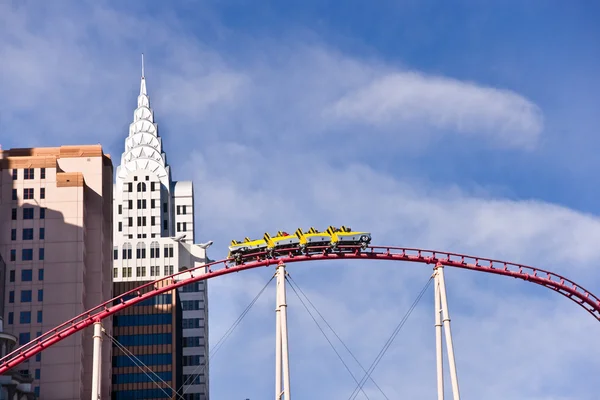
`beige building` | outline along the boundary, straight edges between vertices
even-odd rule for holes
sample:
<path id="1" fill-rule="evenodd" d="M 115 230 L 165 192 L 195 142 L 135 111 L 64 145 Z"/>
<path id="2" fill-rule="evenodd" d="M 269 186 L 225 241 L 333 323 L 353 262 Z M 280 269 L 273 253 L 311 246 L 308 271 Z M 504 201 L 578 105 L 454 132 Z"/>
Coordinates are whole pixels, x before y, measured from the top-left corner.
<path id="1" fill-rule="evenodd" d="M 4 299 L 4 331 L 17 337 L 20 345 L 27 342 L 73 317 L 112 297 L 112 235 L 113 167 L 110 157 L 104 154 L 100 145 L 85 146 L 64 146 L 52 148 L 11 149 L 0 152 L 0 252 L 6 264 Z M 92 327 L 51 347 L 15 368 L 33 377 L 32 388 L 45 400 L 77 400 L 91 397 L 92 347 Z M 106 339 L 103 343 L 102 399 L 110 399 L 111 375 L 111 343 Z M 102 324 L 108 332 L 112 333 L 112 323 L 109 319 Z"/>

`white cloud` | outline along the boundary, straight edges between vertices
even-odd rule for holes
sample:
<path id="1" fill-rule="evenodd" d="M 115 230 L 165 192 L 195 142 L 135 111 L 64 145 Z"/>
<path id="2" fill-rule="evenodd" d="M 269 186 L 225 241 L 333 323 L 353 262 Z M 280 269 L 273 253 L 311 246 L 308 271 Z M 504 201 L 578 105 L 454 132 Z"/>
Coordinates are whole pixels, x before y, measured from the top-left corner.
<path id="1" fill-rule="evenodd" d="M 519 94 L 511 91 L 498 89 L 438 76 L 429 76 L 415 72 L 396 72 L 378 77 L 368 84 L 350 92 L 334 104 L 328 112 L 339 118 L 366 123 L 374 127 L 389 126 L 397 129 L 403 125 L 416 126 L 427 126 L 442 130 L 467 134 L 471 136 L 485 136 L 505 147 L 529 147 L 536 143 L 543 127 L 542 113 L 539 107 Z"/>

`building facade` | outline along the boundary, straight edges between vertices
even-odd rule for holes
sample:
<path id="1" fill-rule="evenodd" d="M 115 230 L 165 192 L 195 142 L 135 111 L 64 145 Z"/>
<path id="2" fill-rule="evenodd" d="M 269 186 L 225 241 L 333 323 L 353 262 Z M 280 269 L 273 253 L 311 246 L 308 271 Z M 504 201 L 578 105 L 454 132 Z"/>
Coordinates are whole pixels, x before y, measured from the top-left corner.
<path id="1" fill-rule="evenodd" d="M 0 376 L 0 400 L 32 400 L 37 398 L 32 387 L 33 377 L 29 374 L 29 370 L 19 370 L 17 367 Z M 7 355 L 17 348 L 17 338 L 14 336 L 5 332 L 3 328 L 3 320 L 0 316 L 0 358 Z M 4 315 L 5 280 L 6 264 L 0 254 L 0 315 Z"/>
<path id="2" fill-rule="evenodd" d="M 114 189 L 114 261 L 113 278 L 116 293 L 122 291 L 120 284 L 133 282 L 137 285 L 176 273 L 183 270 L 204 265 L 206 261 L 206 245 L 195 244 L 194 223 L 194 199 L 192 182 L 173 181 L 170 169 L 150 104 L 145 78 L 142 74 L 139 96 L 120 164 L 117 168 Z M 208 310 L 206 281 L 182 287 L 177 293 L 168 293 L 172 316 L 153 320 L 155 324 L 146 328 L 144 332 L 154 329 L 163 332 L 165 321 L 175 321 L 176 310 L 181 308 L 181 322 L 172 329 L 181 331 L 181 344 L 176 343 L 176 333 L 171 338 L 154 336 L 152 340 L 170 340 L 174 357 L 170 359 L 166 356 L 158 361 L 171 365 L 171 385 L 187 400 L 207 400 L 209 395 L 208 378 Z M 144 354 L 144 347 L 138 344 L 128 349 L 135 354 Z M 155 304 L 154 309 L 134 308 L 136 315 L 149 312 L 158 312 Z M 127 389 L 146 387 L 150 378 L 146 377 L 144 382 L 139 382 Z M 176 375 L 177 365 L 181 361 L 181 383 Z M 162 363 L 157 369 L 169 369 Z M 127 379 L 115 376 L 114 380 Z M 115 391 L 119 391 L 119 386 L 113 386 Z"/>
<path id="3" fill-rule="evenodd" d="M 18 338 L 18 345 L 24 344 L 79 314 L 112 297 L 112 183 L 113 167 L 110 157 L 104 154 L 100 145 L 86 146 L 63 146 L 56 148 L 13 149 L 0 152 L 0 251 L 6 263 L 6 272 L 4 296 L 4 331 Z M 44 399 L 76 400 L 90 397 L 92 378 L 92 327 L 62 340 L 17 367 L 23 373 L 29 372 L 35 393 Z M 104 340 L 102 350 L 102 400 L 110 399 L 111 345 Z M 102 321 L 108 334 L 112 333 L 112 320 Z"/>

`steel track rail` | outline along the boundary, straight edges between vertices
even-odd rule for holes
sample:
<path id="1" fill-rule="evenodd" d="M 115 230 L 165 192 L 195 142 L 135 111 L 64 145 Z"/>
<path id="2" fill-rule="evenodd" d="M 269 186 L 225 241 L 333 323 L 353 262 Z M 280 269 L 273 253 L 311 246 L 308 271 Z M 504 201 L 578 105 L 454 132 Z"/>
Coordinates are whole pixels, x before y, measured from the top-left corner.
<path id="1" fill-rule="evenodd" d="M 325 260 L 344 260 L 357 259 L 412 262 L 433 265 L 441 265 L 512 277 L 540 285 L 553 290 L 575 302 L 600 321 L 600 299 L 590 292 L 574 282 L 560 275 L 544 270 L 516 263 L 441 251 L 387 246 L 370 246 L 365 250 L 361 250 L 359 246 L 341 246 L 337 252 L 331 252 L 328 247 L 313 247 L 312 253 L 305 255 L 299 254 L 299 249 L 287 249 L 274 252 L 274 257 L 268 258 L 265 252 L 256 253 L 244 257 L 242 264 L 234 265 L 232 258 L 216 261 L 191 269 L 186 270 L 142 285 L 101 304 L 71 319 L 18 348 L 0 359 L 0 375 L 47 348 L 105 318 L 152 297 L 188 284 L 228 274 L 260 267 L 275 265 L 280 262 L 288 263 Z"/>

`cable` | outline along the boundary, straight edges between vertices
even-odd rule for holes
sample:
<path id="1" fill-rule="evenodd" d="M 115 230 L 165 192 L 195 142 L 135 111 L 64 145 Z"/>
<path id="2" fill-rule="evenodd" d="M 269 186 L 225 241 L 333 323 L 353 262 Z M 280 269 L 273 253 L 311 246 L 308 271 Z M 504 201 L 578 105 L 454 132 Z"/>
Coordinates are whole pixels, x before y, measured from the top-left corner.
<path id="1" fill-rule="evenodd" d="M 104 332 L 120 350 L 124 352 L 136 365 L 139 368 L 143 371 L 145 375 L 149 377 L 152 382 L 168 396 L 172 396 L 166 390 L 159 385 L 157 381 L 155 381 L 141 366 L 137 365 L 136 361 L 147 369 L 153 374 L 164 384 L 177 396 L 183 400 L 186 400 L 174 390 L 172 386 L 165 381 L 149 367 L 145 364 L 134 354 L 130 351 L 113 337 L 104 331 Z"/>
<path id="2" fill-rule="evenodd" d="M 360 367 L 366 375 L 367 371 L 354 354 L 348 347 L 345 343 L 329 323 L 318 309 L 311 301 L 306 294 L 300 287 L 296 281 L 294 280 L 292 276 L 288 274 L 289 279 L 291 280 L 290 285 L 293 290 L 292 281 L 296 287 L 325 323 L 348 352 L 354 360 Z M 377 388 L 386 399 L 389 400 L 389 399 L 378 384 L 374 380 L 373 378 L 369 376 L 370 379 Z M 367 394 L 363 390 L 363 394 L 368 398 Z M 357 384 L 359 383 L 355 377 L 355 381 Z"/>
<path id="3" fill-rule="evenodd" d="M 193 381 L 197 375 L 198 376 L 203 372 L 206 367 L 206 362 L 212 360 L 222 345 L 233 332 L 247 314 L 252 307 L 260 297 L 274 278 L 275 276 L 274 274 L 270 279 L 259 292 L 236 320 L 233 324 L 224 334 L 218 341 L 212 354 L 209 353 L 208 359 L 204 363 L 197 366 L 181 386 L 177 392 L 182 389 L 187 385 L 188 381 L 194 382 Z M 187 392 L 187 388 L 181 393 L 184 394 Z M 199 371 L 197 370 L 202 367 Z"/>
<path id="4" fill-rule="evenodd" d="M 354 390 L 348 399 L 351 400 L 355 399 L 358 394 L 358 390 L 360 390 L 383 357 L 383 356 L 387 351 L 397 335 L 420 300 L 425 293 L 431 282 L 434 276 L 431 276 L 405 315 L 397 326 L 388 340 L 371 365 L 368 372 L 361 380 L 361 382 L 358 387 L 354 389 Z"/>
<path id="5" fill-rule="evenodd" d="M 325 333 L 315 318 L 302 299 L 291 282 L 288 279 L 288 283 L 290 283 L 290 286 L 296 295 L 315 323 L 334 351 L 346 369 L 350 374 L 358 386 L 359 383 L 357 379 L 350 369 L 334 346 Z M 368 400 L 369 398 L 362 388 L 360 389 Z M 287 276 L 286 279 L 287 281 Z"/>
<path id="6" fill-rule="evenodd" d="M 135 366 L 139 368 L 162 392 L 166 395 L 170 397 L 172 395 L 166 391 L 165 388 L 161 387 L 157 381 L 141 367 L 138 363 L 147 369 L 153 374 L 174 393 L 180 398 L 184 400 L 183 396 L 179 395 L 172 387 L 150 368 L 139 359 L 136 355 L 131 352 L 111 335 L 107 333 L 104 329 L 102 329 L 103 333 L 131 360 L 134 362 Z"/>

